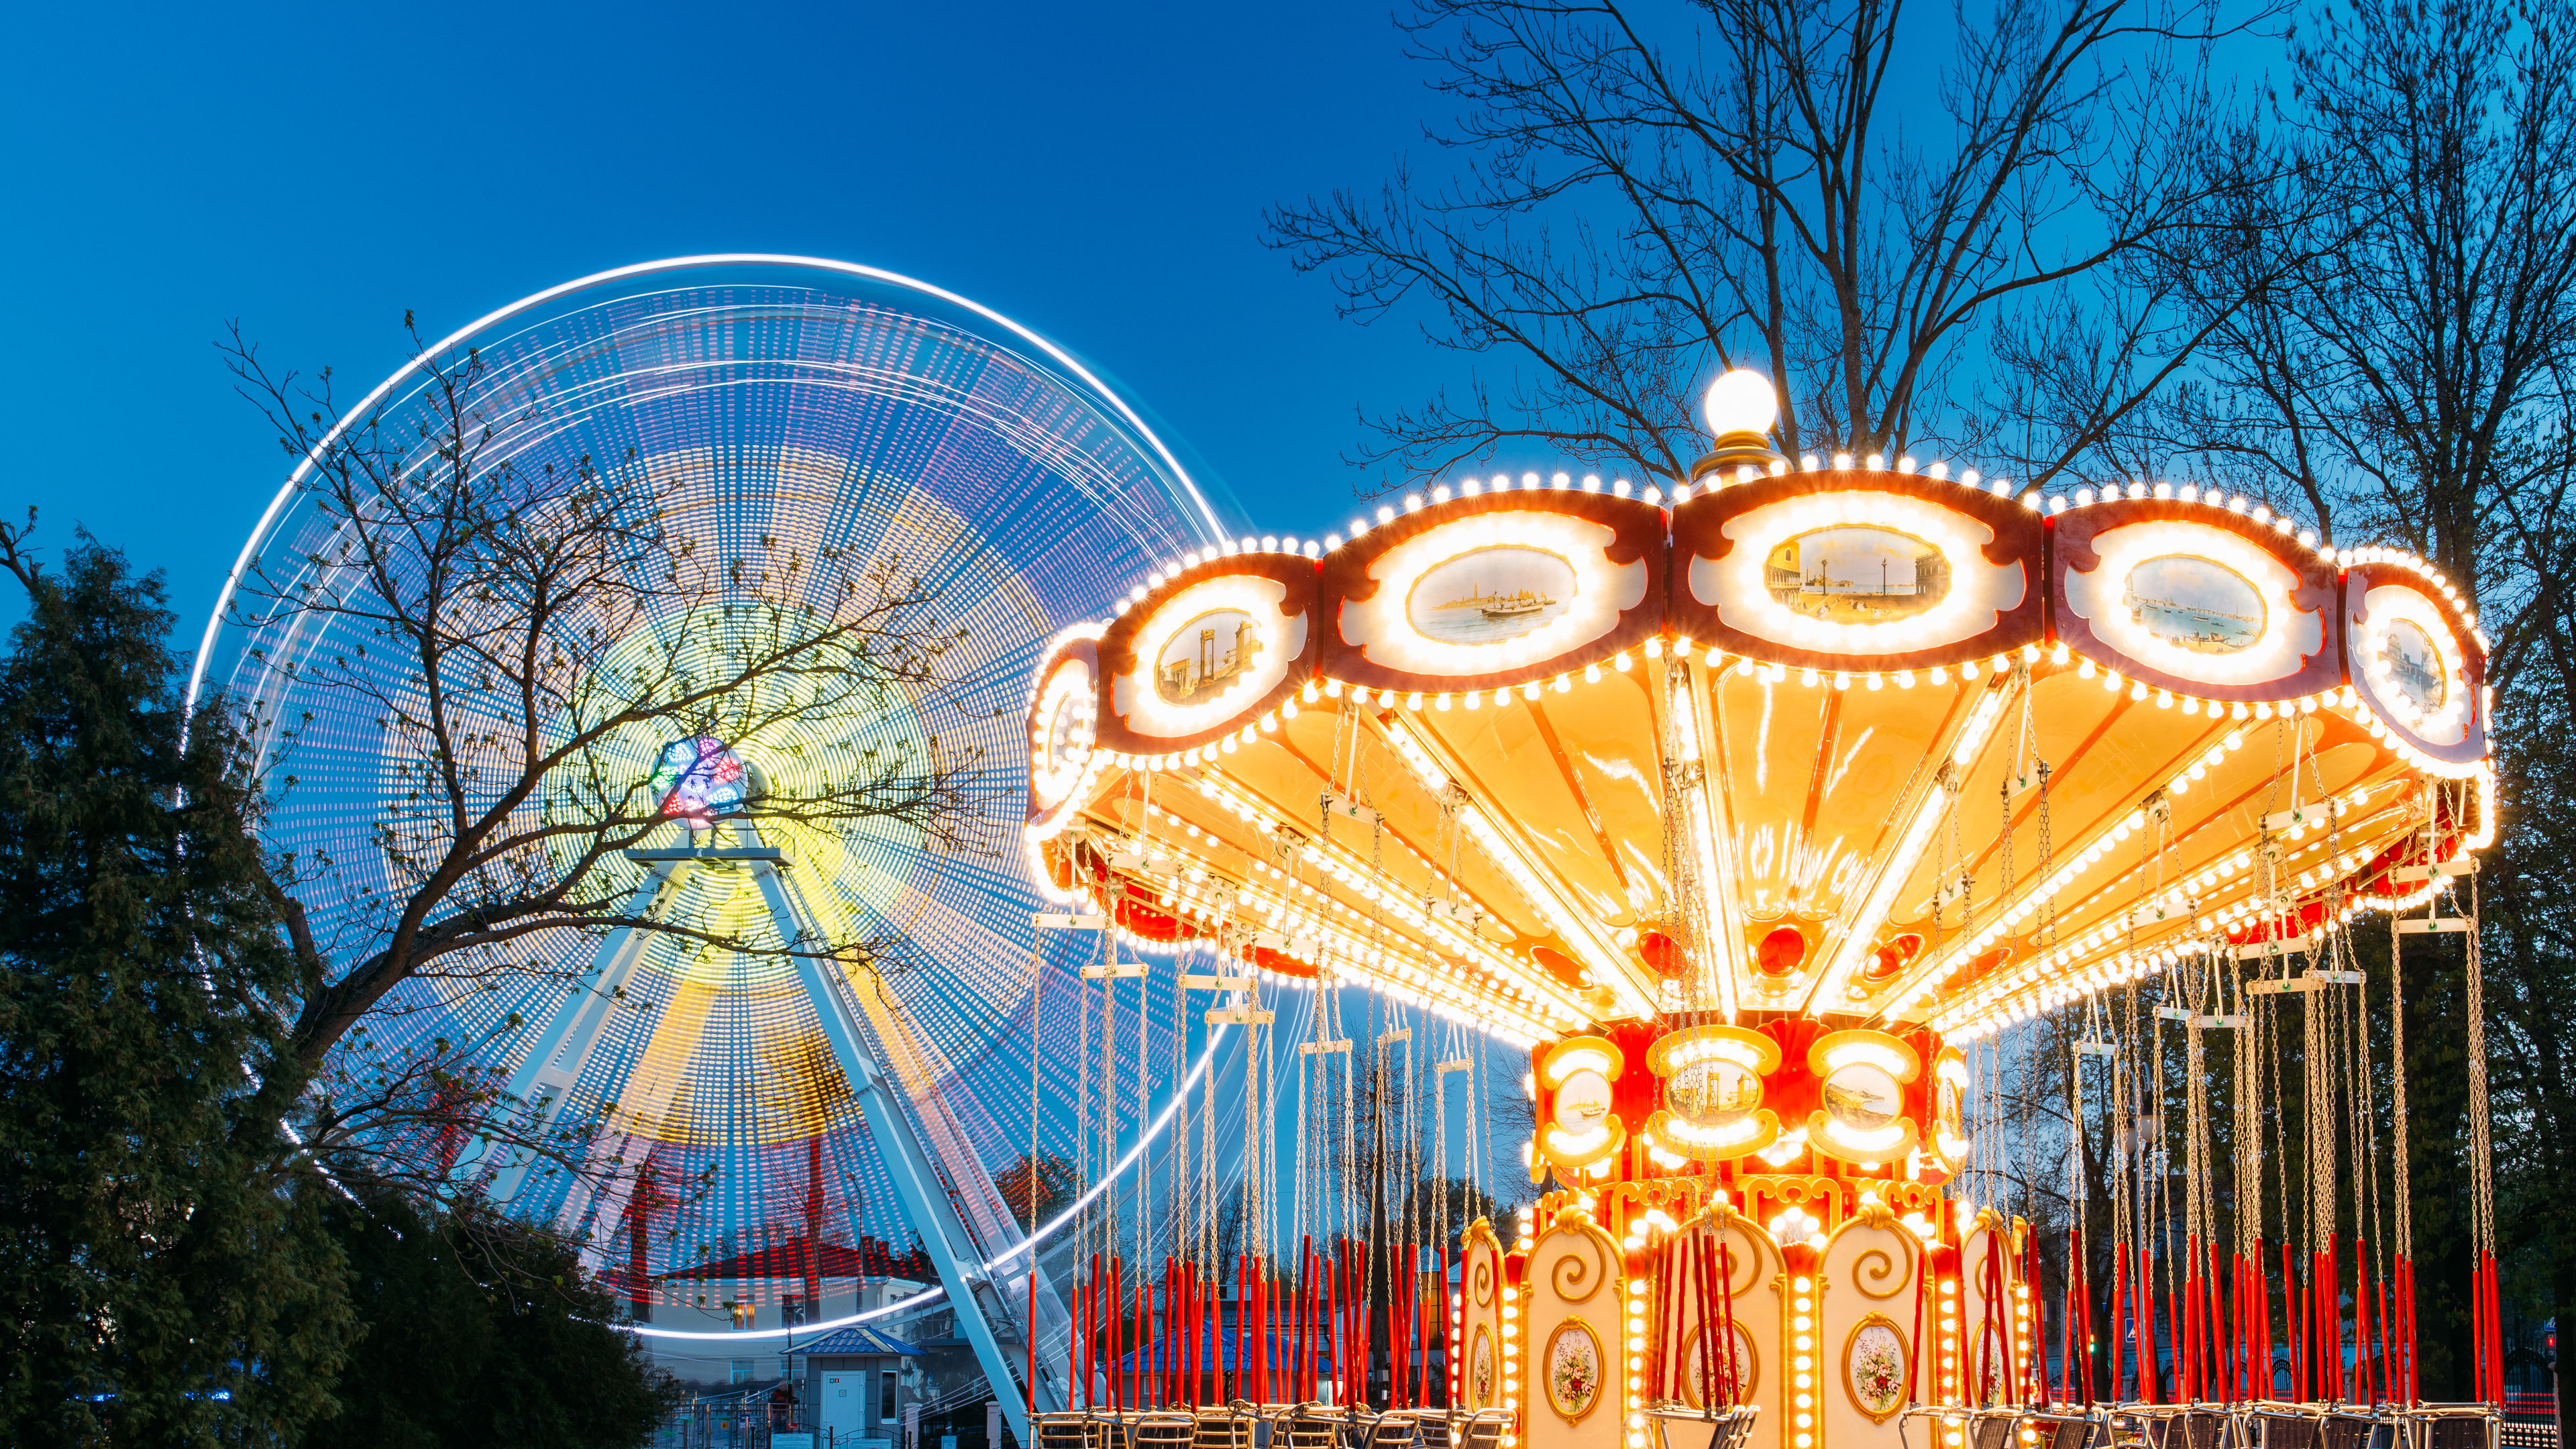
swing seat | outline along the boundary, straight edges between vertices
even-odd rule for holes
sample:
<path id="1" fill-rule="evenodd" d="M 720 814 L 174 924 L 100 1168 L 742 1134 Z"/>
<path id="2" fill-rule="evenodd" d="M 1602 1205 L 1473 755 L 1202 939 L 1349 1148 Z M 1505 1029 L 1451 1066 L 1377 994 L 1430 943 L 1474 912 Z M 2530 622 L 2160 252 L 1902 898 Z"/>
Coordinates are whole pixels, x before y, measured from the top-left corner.
<path id="1" fill-rule="evenodd" d="M 2500 1417 L 2491 1406 L 2480 1403 L 2460 1404 L 2426 1404 L 2399 1412 L 2409 1449 L 2498 1449 Z"/>
<path id="2" fill-rule="evenodd" d="M 1330 1406 L 1319 1403 L 1307 1403 L 1295 1407 L 1284 1425 L 1286 1449 L 1342 1449 L 1342 1433 L 1348 1426 L 1347 1419 L 1334 1413 Z"/>
<path id="3" fill-rule="evenodd" d="M 2387 1449 L 2386 1425 L 2374 1415 L 2329 1411 L 2320 1416 L 2320 1428 L 2324 1449 Z"/>
<path id="4" fill-rule="evenodd" d="M 1100 1423 L 1088 1412 L 1078 1411 L 1043 1412 L 1035 1416 L 1035 1433 L 1038 1449 L 1108 1449 L 1108 1426 Z"/>
<path id="5" fill-rule="evenodd" d="M 1148 1410 L 1136 1413 L 1128 1425 L 1130 1449 L 1191 1449 L 1197 1434 L 1198 1423 L 1197 1416 L 1189 1412 Z"/>
<path id="6" fill-rule="evenodd" d="M 1192 1449 L 1254 1449 L 1257 1416 L 1232 1408 L 1204 1407 L 1196 1412 L 1191 1440 Z"/>
<path id="7" fill-rule="evenodd" d="M 2023 1415 L 2026 1425 L 2044 1436 L 2045 1449 L 2107 1449 L 2110 1438 L 2107 1425 L 2094 1415 L 2078 1412 L 2040 1412 Z"/>
<path id="8" fill-rule="evenodd" d="M 2017 1412 L 2005 1409 L 1975 1409 L 1969 1411 L 1970 1429 L 1968 1437 L 1972 1449 L 2014 1449 L 2014 1430 L 2020 1416 Z"/>
<path id="9" fill-rule="evenodd" d="M 2236 1416 L 2214 1407 L 2187 1405 L 2132 1406 L 2131 1411 L 2139 1422 L 2141 1439 L 2148 1449 L 2241 1449 Z"/>
<path id="10" fill-rule="evenodd" d="M 1510 1428 L 1511 1416 L 1500 1409 L 1482 1409 L 1464 1416 L 1454 1436 L 1459 1449 L 1499 1449 L 1503 1438 Z"/>
<path id="11" fill-rule="evenodd" d="M 1906 1449 L 1911 1449 L 1907 1428 L 1918 1419 L 1927 1425 L 1927 1449 L 1945 1449 L 1944 1431 L 1953 1428 L 1960 1430 L 1963 1438 L 1972 1437 L 1974 1426 L 1971 1411 L 1952 1406 L 1917 1404 L 1904 1409 L 1897 1420 L 1899 1442 Z"/>
<path id="12" fill-rule="evenodd" d="M 1381 1414 L 1365 1427 L 1365 1449 L 1415 1449 L 1417 1438 L 1417 1422 L 1412 1412 L 1398 1410 Z"/>

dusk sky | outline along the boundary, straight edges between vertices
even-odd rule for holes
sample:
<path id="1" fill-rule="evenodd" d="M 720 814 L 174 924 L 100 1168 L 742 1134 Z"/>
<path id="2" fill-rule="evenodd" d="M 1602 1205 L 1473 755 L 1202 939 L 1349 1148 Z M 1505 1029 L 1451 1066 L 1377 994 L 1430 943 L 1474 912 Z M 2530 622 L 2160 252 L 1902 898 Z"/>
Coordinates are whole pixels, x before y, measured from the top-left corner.
<path id="1" fill-rule="evenodd" d="M 434 336 L 548 285 L 628 262 L 715 250 L 800 253 L 880 265 L 966 294 L 1037 328 L 1106 371 L 1264 525 L 1317 533 L 1347 517 L 1361 475 L 1340 460 L 1361 435 L 1354 411 L 1413 402 L 1461 369 L 1400 323 L 1365 329 L 1334 319 L 1332 288 L 1260 245 L 1262 206 L 1340 185 L 1375 188 L 1404 151 L 1430 163 L 1421 126 L 1441 111 L 1379 0 L 1290 7 L 1063 6 L 483 7 L 28 8 L 10 21 L 11 82 L 0 93 L 9 225 L 0 243 L 17 283 L 5 325 L 5 416 L 13 454 L 0 510 L 43 509 L 39 545 L 59 548 L 79 523 L 169 577 L 187 642 L 285 467 L 271 434 L 232 391 L 212 344 L 233 318 L 276 365 L 335 367 L 346 397 L 359 395 L 401 361 L 405 308 Z"/>

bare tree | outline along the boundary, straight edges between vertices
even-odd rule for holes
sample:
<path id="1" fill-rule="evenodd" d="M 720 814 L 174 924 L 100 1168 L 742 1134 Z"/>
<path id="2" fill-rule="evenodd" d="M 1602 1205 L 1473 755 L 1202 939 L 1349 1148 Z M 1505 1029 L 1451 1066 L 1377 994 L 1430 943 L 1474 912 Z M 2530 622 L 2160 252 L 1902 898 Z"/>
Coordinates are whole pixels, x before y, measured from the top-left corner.
<path id="1" fill-rule="evenodd" d="M 1438 347 L 1499 361 L 1502 373 L 1373 420 L 1378 440 L 1355 461 L 1432 473 L 1522 439 L 1667 478 L 1684 477 L 1707 440 L 1693 403 L 1710 365 L 1754 364 L 1783 384 L 1780 447 L 1893 455 L 1917 442 L 1982 443 L 2012 416 L 2011 452 L 2039 479 L 2095 448 L 2187 358 L 2207 320 L 2177 317 L 2157 284 L 2231 238 L 2227 203 L 2264 164 L 2205 81 L 2215 7 L 2155 0 L 2006 0 L 1978 13 L 1960 7 L 1937 115 L 1908 115 L 1899 103 L 1922 31 L 1897 0 L 1705 0 L 1667 13 L 1610 3 L 1426 0 L 1405 28 L 1463 114 L 1433 140 L 1467 158 L 1457 181 L 1423 186 L 1402 172 L 1373 198 L 1345 191 L 1270 213 L 1271 243 L 1339 284 L 1342 314 L 1369 322 L 1409 310 Z M 2010 323 L 2008 355 L 2036 377 L 1989 409 L 1955 405 L 1999 361 L 1969 357 L 1981 330 Z M 2233 28 L 2260 27 L 2278 12 L 2258 5 Z"/>
<path id="2" fill-rule="evenodd" d="M 2428 9 L 2369 1 L 2333 10 L 2293 54 L 2300 105 L 2283 123 L 2301 155 L 2297 183 L 2310 202 L 2276 209 L 2244 257 L 2270 256 L 2269 275 L 2247 303 L 2239 282 L 2189 299 L 2214 332 L 2197 365 L 2203 381 L 2178 399 L 2176 440 L 2239 475 L 2248 491 L 2307 504 L 2331 540 L 2399 542 L 2426 556 L 2485 608 L 2501 694 L 2529 664 L 2552 670 L 2561 696 L 2576 679 L 2576 602 L 2567 502 L 2576 477 L 2576 433 L 2569 429 L 2571 366 L 2576 360 L 2576 7 L 2477 1 Z"/>
<path id="3" fill-rule="evenodd" d="M 921 580 L 828 551 L 807 556 L 770 537 L 735 549 L 676 508 L 681 485 L 630 458 L 530 466 L 520 455 L 563 422 L 537 404 L 498 402 L 477 354 L 421 356 L 425 385 L 397 411 L 385 404 L 340 426 L 329 375 L 272 374 L 236 330 L 222 348 L 242 394 L 263 412 L 289 459 L 308 460 L 302 501 L 328 522 L 327 541 L 301 556 L 254 559 L 236 597 L 233 622 L 259 640 L 287 642 L 263 663 L 286 690 L 365 701 L 393 784 L 363 861 L 283 848 L 272 859 L 270 885 L 301 967 L 292 1041 L 307 1067 L 325 1069 L 310 1120 L 325 1149 L 376 1154 L 422 1149 L 409 1176 L 437 1177 L 462 1118 L 493 1131 L 495 1078 L 474 1068 L 482 1043 L 440 1040 L 429 1049 L 379 1050 L 361 1027 L 407 983 L 434 978 L 463 991 L 541 968 L 546 938 L 643 924 L 724 951 L 816 952 L 860 964 L 887 942 L 754 939 L 705 923 L 629 918 L 627 903 L 640 871 L 623 852 L 682 839 L 651 773 L 670 741 L 704 736 L 742 747 L 764 772 L 749 809 L 772 838 L 891 825 L 946 850 L 985 850 L 992 779 L 975 751 L 949 748 L 910 722 L 954 696 L 945 661 L 961 636 Z M 305 718 L 253 718 L 273 792 L 291 796 Z M 581 1160 L 581 1125 L 532 1144 L 567 1167 Z"/>
<path id="4" fill-rule="evenodd" d="M 2576 697 L 2576 544 L 2569 495 L 2576 478 L 2576 5 L 2472 0 L 2430 8 L 2364 0 L 2329 9 L 2293 52 L 2297 88 L 2280 125 L 2302 157 L 2298 185 L 2311 195 L 2304 221 L 2266 230 L 2261 245 L 2296 257 L 2250 305 L 2231 309 L 2166 418 L 2176 443 L 2275 503 L 2303 502 L 2337 544 L 2399 544 L 2431 560 L 2475 608 L 2489 638 L 2506 826 L 2476 885 L 2487 912 L 2479 939 L 2495 1114 L 2500 1250 L 2516 1264 L 2504 1277 L 2544 1315 L 2576 1313 L 2576 1263 L 2561 1183 L 2576 1152 L 2576 1093 L 2561 1050 L 2565 1003 L 2576 998 L 2576 959 L 2561 808 L 2576 778 L 2565 740 Z M 2467 1161 L 2467 955 L 2420 942 L 2403 950 L 2416 1239 L 2426 1324 L 2465 1323 Z M 2464 1335 L 2441 1331 L 2425 1342 L 2428 1393 L 2465 1391 Z"/>

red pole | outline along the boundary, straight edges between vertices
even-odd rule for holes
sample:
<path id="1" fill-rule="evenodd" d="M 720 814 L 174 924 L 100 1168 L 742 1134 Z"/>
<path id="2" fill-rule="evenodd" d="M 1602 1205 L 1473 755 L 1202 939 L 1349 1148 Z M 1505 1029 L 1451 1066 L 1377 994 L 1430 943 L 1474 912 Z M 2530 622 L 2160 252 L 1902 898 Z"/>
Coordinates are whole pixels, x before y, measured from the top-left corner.
<path id="1" fill-rule="evenodd" d="M 2268 1266 L 2262 1253 L 2262 1241 L 2258 1236 L 2255 1243 L 2254 1276 L 2249 1289 L 2252 1299 L 2250 1307 L 2255 1317 L 2256 1342 L 2254 1399 L 2271 1399 L 2275 1393 L 2271 1367 L 2275 1340 L 2271 1311 L 2271 1284 Z"/>
<path id="2" fill-rule="evenodd" d="M 1087 1409 L 1095 1402 L 1094 1375 L 1099 1295 L 1105 1272 L 1101 1256 L 1095 1252 L 1089 1283 L 1083 1295 L 1083 1316 L 1079 1332 L 1084 1405 Z"/>
<path id="3" fill-rule="evenodd" d="M 1927 1401 L 1921 1386 L 1928 1375 L 1926 1364 L 1932 1355 L 1931 1338 L 1926 1331 L 1926 1305 L 1936 1293 L 1934 1275 L 1937 1271 L 1933 1254 L 1934 1244 L 1926 1243 L 1919 1257 L 1910 1322 L 1916 1343 L 1924 1347 L 1911 1357 L 1908 1370 L 1908 1397 L 1917 1404 Z"/>
<path id="4" fill-rule="evenodd" d="M 2186 1239 L 2180 1302 L 2175 1305 L 2176 1349 L 2176 1402 L 2195 1402 L 2201 1398 L 2198 1382 L 2198 1340 L 2197 1283 L 2199 1259 L 2199 1241 L 2196 1233 L 2188 1233 Z"/>
<path id="5" fill-rule="evenodd" d="M 2058 1386 L 2058 1402 L 2071 1403 L 2076 1400 L 2075 1383 L 2075 1325 L 2077 1318 L 2075 1291 L 2078 1235 L 2071 1225 L 2068 1230 L 2069 1260 L 2070 1270 L 2062 1285 L 2061 1322 L 2061 1370 Z"/>
<path id="6" fill-rule="evenodd" d="M 2486 1321 L 2486 1396 L 2486 1403 L 2504 1404 L 2504 1314 L 2496 1305 L 2496 1255 L 2482 1252 L 2481 1282 L 2478 1286 L 2478 1310 Z"/>
<path id="7" fill-rule="evenodd" d="M 1399 1280 L 1391 1283 L 1389 1297 L 1390 1409 L 1410 1408 L 1411 1370 L 1410 1345 L 1414 1324 L 1410 1268 L 1413 1258 L 1412 1245 L 1389 1245 L 1389 1266 L 1391 1275 L 1400 1275 Z"/>
<path id="8" fill-rule="evenodd" d="M 2092 1371 L 2095 1337 L 2089 1283 L 2089 1263 L 2083 1253 L 2070 1255 L 2071 1264 L 2069 1290 L 2076 1308 L 2074 1333 L 2078 1336 L 2081 1366 L 2077 1380 L 2081 1402 L 2088 1409 L 2094 1404 L 2094 1377 Z"/>
<path id="9" fill-rule="evenodd" d="M 1679 1327 L 1680 1309 L 1677 1272 L 1680 1238 L 1666 1240 L 1658 1251 L 1658 1267 L 1656 1276 L 1658 1337 L 1658 1398 L 1678 1396 L 1679 1372 L 1677 1357 L 1681 1335 Z"/>
<path id="10" fill-rule="evenodd" d="M 2381 1365 L 2381 1379 L 2384 1396 L 2393 1404 L 2399 1400 L 2401 1385 L 2398 1365 L 2394 1354 L 2393 1321 L 2391 1317 L 2390 1286 L 2387 1275 L 2383 1274 L 2376 1279 L 2374 1290 L 2377 1296 L 2378 1324 L 2378 1343 Z"/>
<path id="11" fill-rule="evenodd" d="M 1449 1243 L 1443 1242 L 1437 1248 L 1437 1281 L 1439 1285 L 1439 1307 L 1433 1338 L 1443 1360 L 1445 1391 L 1455 1375 L 1457 1357 L 1451 1329 L 1450 1302 Z M 1456 1405 L 1456 1395 L 1452 1392 L 1444 1392 L 1445 1402 L 1453 1409 Z"/>
<path id="12" fill-rule="evenodd" d="M 1301 1241 L 1298 1278 L 1293 1297 L 1293 1312 L 1295 1323 L 1290 1344 L 1290 1372 L 1297 1403 L 1306 1401 L 1315 1379 L 1312 1369 L 1312 1340 L 1314 1283 L 1311 1236 Z"/>
<path id="13" fill-rule="evenodd" d="M 1372 1286 L 1364 1276 L 1363 1245 L 1345 1240 L 1343 1247 L 1345 1261 L 1343 1303 L 1345 1333 L 1349 1346 L 1349 1402 L 1353 1407 L 1369 1408 L 1367 1376 L 1373 1362 L 1369 1338 Z"/>
<path id="14" fill-rule="evenodd" d="M 1445 1309 L 1445 1286 L 1427 1312 L 1424 1293 L 1424 1278 L 1421 1272 L 1422 1251 L 1418 1247 L 1409 1251 L 1409 1277 L 1412 1307 L 1410 1314 L 1415 1352 L 1413 1398 L 1418 1405 L 1431 1408 L 1430 1369 L 1430 1342 L 1433 1335 L 1431 1317 Z"/>
<path id="15" fill-rule="evenodd" d="M 1723 1331 L 1716 1346 L 1723 1351 L 1724 1374 L 1721 1388 L 1730 1407 L 1740 1402 L 1742 1390 L 1733 1349 L 1734 1333 L 1734 1311 L 1732 1287 L 1731 1252 L 1721 1229 L 1718 1241 L 1718 1274 L 1722 1299 Z"/>
<path id="16" fill-rule="evenodd" d="M 1408 1318 L 1409 1335 L 1412 1345 L 1412 1361 L 1409 1367 L 1411 1403 L 1429 1408 L 1430 1394 L 1428 1384 L 1429 1358 L 1420 1246 L 1416 1245 L 1407 1248 Z"/>
<path id="17" fill-rule="evenodd" d="M 2406 1303 L 2406 1403 L 2415 1403 L 2424 1393 L 2424 1367 L 2420 1358 L 2425 1344 L 2416 1334 L 2416 1321 L 2414 1317 L 2414 1258 L 2398 1258 L 2398 1269 L 2403 1269 L 2403 1275 L 2398 1281 L 2398 1292 Z"/>
<path id="18" fill-rule="evenodd" d="M 2305 1314 L 2308 1306 L 2300 1284 L 2290 1244 L 2286 1240 L 2280 1245 L 2283 1271 L 2283 1316 L 2292 1395 L 2295 1401 L 2306 1402 L 2308 1381 L 2306 1356 Z"/>
<path id="19" fill-rule="evenodd" d="M 1332 1318 L 1332 1376 L 1345 1409 L 1358 1402 L 1350 1397 L 1351 1366 L 1350 1361 L 1350 1240 L 1343 1238 L 1332 1245 L 1332 1262 L 1327 1270 L 1332 1278 L 1332 1305 L 1327 1312 L 1327 1318 Z"/>
<path id="20" fill-rule="evenodd" d="M 2152 1253 L 2141 1249 L 2138 1255 L 2138 1284 L 2136 1298 L 2138 1314 L 2136 1341 L 2140 1402 L 2160 1403 L 2157 1391 L 2159 1360 L 2154 1340 L 2155 1328 L 2155 1307 L 2152 1286 Z"/>
<path id="21" fill-rule="evenodd" d="M 2115 1403 L 2121 1396 L 2119 1392 L 2124 1342 L 2128 1331 L 2128 1244 L 2122 1242 L 2114 1244 L 2114 1252 L 2111 1311 L 2113 1338 L 2108 1358 L 2111 1371 L 2107 1394 Z"/>

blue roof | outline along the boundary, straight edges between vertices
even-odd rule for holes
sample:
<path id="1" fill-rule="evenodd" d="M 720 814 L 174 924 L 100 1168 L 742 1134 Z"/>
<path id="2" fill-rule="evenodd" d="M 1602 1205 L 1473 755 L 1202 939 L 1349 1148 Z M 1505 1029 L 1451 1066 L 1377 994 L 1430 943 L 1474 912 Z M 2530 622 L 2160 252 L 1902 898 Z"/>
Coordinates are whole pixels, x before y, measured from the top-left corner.
<path id="1" fill-rule="evenodd" d="M 841 1355 L 918 1356 L 919 1349 L 863 1324 L 844 1327 L 808 1344 L 791 1348 L 789 1352 L 795 1355 Z"/>

